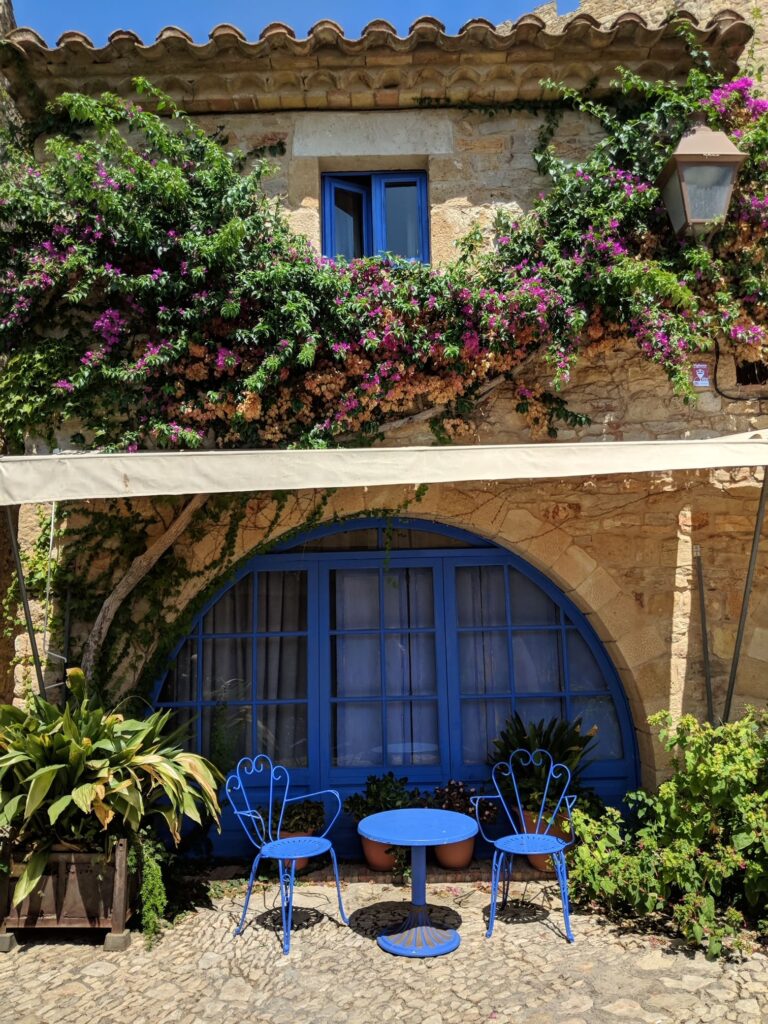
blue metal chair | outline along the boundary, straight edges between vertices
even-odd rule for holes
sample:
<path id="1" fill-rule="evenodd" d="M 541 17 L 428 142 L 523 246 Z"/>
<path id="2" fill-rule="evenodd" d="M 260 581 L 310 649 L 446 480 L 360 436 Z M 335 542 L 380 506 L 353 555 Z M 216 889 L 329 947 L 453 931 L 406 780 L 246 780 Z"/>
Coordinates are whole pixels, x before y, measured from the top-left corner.
<path id="1" fill-rule="evenodd" d="M 532 752 L 521 748 L 513 751 L 508 761 L 495 764 L 492 771 L 492 782 L 497 794 L 471 798 L 481 834 L 493 846 L 491 906 L 486 937 L 490 938 L 494 928 L 499 881 L 503 876 L 502 911 L 507 904 L 514 855 L 551 855 L 561 893 L 566 937 L 570 943 L 574 941 L 570 923 L 570 911 L 565 850 L 575 842 L 570 813 L 578 797 L 567 794 L 572 775 L 566 765 L 555 763 L 549 751 L 538 749 Z M 527 808 L 530 812 L 527 822 L 518 784 L 518 777 L 528 766 L 540 770 L 548 765 L 540 806 Z M 501 804 L 512 828 L 512 833 L 495 840 L 485 834 L 481 820 L 480 805 L 481 801 L 494 801 Z M 571 826 L 569 838 L 563 838 L 553 833 L 558 818 L 565 813 Z M 529 825 L 538 810 L 532 830 Z"/>
<path id="2" fill-rule="evenodd" d="M 336 855 L 331 843 L 326 837 L 341 812 L 341 798 L 334 789 L 292 797 L 288 796 L 290 781 L 288 770 L 283 765 L 275 765 L 267 755 L 260 754 L 254 758 L 242 758 L 226 781 L 225 792 L 237 818 L 257 852 L 253 863 L 241 919 L 234 933 L 235 937 L 242 933 L 252 890 L 260 861 L 264 858 L 277 859 L 280 891 L 283 934 L 283 953 L 289 954 L 292 916 L 296 859 L 330 853 L 335 876 L 340 915 L 344 924 L 348 924 L 342 901 Z M 321 796 L 335 796 L 338 808 L 321 836 L 280 838 L 285 805 Z M 267 807 L 262 811 L 253 809 L 248 792 L 257 788 L 268 792 Z"/>

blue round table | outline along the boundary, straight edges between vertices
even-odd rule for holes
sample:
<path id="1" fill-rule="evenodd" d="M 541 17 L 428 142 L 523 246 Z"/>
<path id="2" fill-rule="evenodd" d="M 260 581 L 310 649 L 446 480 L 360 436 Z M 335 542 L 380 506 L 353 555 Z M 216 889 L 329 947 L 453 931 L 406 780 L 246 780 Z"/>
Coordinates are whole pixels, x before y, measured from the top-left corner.
<path id="1" fill-rule="evenodd" d="M 381 948 L 393 954 L 414 957 L 434 957 L 453 951 L 461 943 L 457 930 L 438 928 L 432 925 L 426 908 L 426 847 L 462 841 L 477 835 L 478 827 L 475 820 L 461 813 L 437 809 L 412 808 L 381 812 L 367 817 L 359 822 L 358 831 L 363 837 L 392 846 L 411 846 L 412 906 L 406 921 L 395 930 L 382 934 L 377 941 Z"/>

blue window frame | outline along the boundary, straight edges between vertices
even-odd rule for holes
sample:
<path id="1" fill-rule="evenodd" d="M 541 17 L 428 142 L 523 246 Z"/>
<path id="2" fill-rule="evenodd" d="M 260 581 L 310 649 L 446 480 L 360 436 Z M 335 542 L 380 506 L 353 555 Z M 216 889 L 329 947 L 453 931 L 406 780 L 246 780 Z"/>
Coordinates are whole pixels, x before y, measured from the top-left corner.
<path id="1" fill-rule="evenodd" d="M 324 255 L 331 257 L 342 256 L 349 260 L 388 252 L 412 260 L 429 262 L 429 236 L 427 178 L 425 172 L 399 172 L 332 174 L 323 174 L 322 245 Z"/>
<path id="2" fill-rule="evenodd" d="M 559 588 L 519 557 L 468 533 L 419 520 L 361 521 L 322 528 L 270 554 L 252 558 L 205 606 L 173 654 L 168 672 L 155 688 L 154 704 L 172 709 L 190 744 L 228 771 L 240 756 L 262 751 L 291 766 L 294 784 L 312 790 L 333 786 L 346 794 L 362 787 L 367 776 L 391 770 L 426 788 L 456 778 L 479 782 L 487 777 L 489 751 L 507 717 L 515 710 L 527 721 L 560 717 L 598 726 L 596 755 L 586 771 L 588 781 L 607 802 L 617 804 L 638 781 L 635 735 L 622 685 L 591 625 Z M 235 853 L 240 833 L 227 827 L 217 852 Z"/>

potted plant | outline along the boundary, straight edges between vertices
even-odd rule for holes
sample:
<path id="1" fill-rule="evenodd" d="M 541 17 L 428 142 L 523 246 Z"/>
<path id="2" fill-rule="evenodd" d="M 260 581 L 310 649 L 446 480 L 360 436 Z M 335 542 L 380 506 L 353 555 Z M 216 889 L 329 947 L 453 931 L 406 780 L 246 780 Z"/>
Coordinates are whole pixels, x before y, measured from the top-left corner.
<path id="1" fill-rule="evenodd" d="M 219 773 L 203 757 L 183 750 L 167 730 L 170 712 L 156 712 L 139 721 L 105 710 L 85 692 L 85 678 L 79 670 L 70 670 L 63 708 L 31 695 L 25 708 L 0 704 L 0 829 L 4 872 L 0 886 L 0 933 L 6 936 L 0 948 L 13 948 L 6 929 L 25 927 L 111 927 L 106 948 L 124 948 L 129 937 L 123 934 L 128 913 L 128 859 L 138 862 L 156 889 L 157 864 L 146 865 L 143 856 L 154 844 L 143 841 L 153 821 L 160 821 L 178 845 L 185 816 L 200 825 L 205 815 L 218 823 L 219 809 L 216 792 Z"/>
<path id="2" fill-rule="evenodd" d="M 448 784 L 436 788 L 430 797 L 428 807 L 453 811 L 475 817 L 475 810 L 470 800 L 478 794 L 475 789 L 458 780 L 449 780 Z M 472 860 L 475 844 L 475 836 L 459 842 L 435 846 L 434 850 L 437 861 L 443 868 L 462 869 L 468 867 Z M 497 805 L 488 801 L 479 801 L 478 810 L 482 824 L 490 824 L 497 818 Z"/>
<path id="3" fill-rule="evenodd" d="M 526 724 L 516 712 L 509 718 L 494 744 L 490 762 L 508 761 L 514 750 L 522 749 L 532 752 L 539 749 L 547 750 L 555 763 L 565 764 L 571 775 L 569 793 L 589 797 L 592 802 L 598 798 L 583 784 L 583 772 L 589 763 L 585 756 L 593 749 L 597 726 L 583 733 L 580 719 L 571 722 L 557 717 Z M 520 770 L 516 776 L 520 798 L 524 813 L 524 826 L 527 832 L 536 832 L 540 808 L 544 797 L 550 764 L 545 758 L 541 765 L 531 764 Z M 561 792 L 550 791 L 539 828 L 543 832 Z M 567 814 L 563 809 L 549 831 L 551 835 L 567 838 Z M 550 855 L 529 855 L 528 859 L 532 866 L 541 871 L 553 870 Z M 517 806 L 511 781 L 501 776 L 499 780 L 511 811 Z"/>
<path id="4" fill-rule="evenodd" d="M 407 787 L 408 779 L 404 777 L 397 778 L 391 770 L 383 776 L 371 775 L 367 778 L 364 792 L 350 795 L 344 802 L 344 810 L 358 822 L 370 815 L 378 812 L 410 807 L 418 805 L 422 797 L 418 789 L 409 790 Z M 372 870 L 383 871 L 390 871 L 394 869 L 398 860 L 396 848 L 360 836 L 366 861 Z"/>
<path id="5" fill-rule="evenodd" d="M 306 836 L 312 836 L 323 827 L 325 820 L 325 808 L 321 801 L 305 800 L 294 803 L 287 803 L 283 805 L 282 821 L 279 820 L 279 814 L 273 812 L 272 825 L 273 834 L 277 835 L 279 823 L 279 838 L 286 838 Z M 295 865 L 295 870 L 303 870 L 309 863 L 309 857 L 296 858 Z M 264 817 L 267 813 L 265 808 L 261 813 Z"/>

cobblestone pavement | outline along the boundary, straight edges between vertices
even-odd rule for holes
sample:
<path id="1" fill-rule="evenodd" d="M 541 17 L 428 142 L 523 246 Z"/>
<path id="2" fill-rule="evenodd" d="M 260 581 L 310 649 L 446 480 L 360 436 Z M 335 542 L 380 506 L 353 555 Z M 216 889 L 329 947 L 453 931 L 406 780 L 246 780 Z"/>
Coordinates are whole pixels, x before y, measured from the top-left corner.
<path id="1" fill-rule="evenodd" d="M 245 932 L 237 939 L 232 934 L 242 897 L 224 896 L 180 921 L 149 951 L 138 934 L 126 953 L 106 953 L 94 939 L 25 940 L 17 950 L 0 958 L 0 1023 L 5 1024 L 217 1024 L 368 1024 L 372 1022 L 536 1024 L 689 1024 L 716 1021 L 762 1024 L 768 1021 L 768 957 L 760 952 L 738 962 L 712 963 L 677 948 L 666 939 L 623 931 L 596 916 L 574 915 L 575 945 L 564 941 L 559 904 L 548 884 L 513 885 L 511 905 L 498 919 L 492 940 L 484 937 L 489 896 L 487 883 L 428 885 L 434 921 L 460 927 L 462 945 L 452 954 L 431 960 L 412 960 L 386 954 L 372 941 L 383 925 L 404 918 L 409 890 L 382 883 L 346 882 L 343 892 L 352 927 L 340 926 L 333 885 L 314 881 L 297 885 L 295 925 L 290 956 L 283 956 L 279 939 L 276 885 L 255 891 Z"/>

